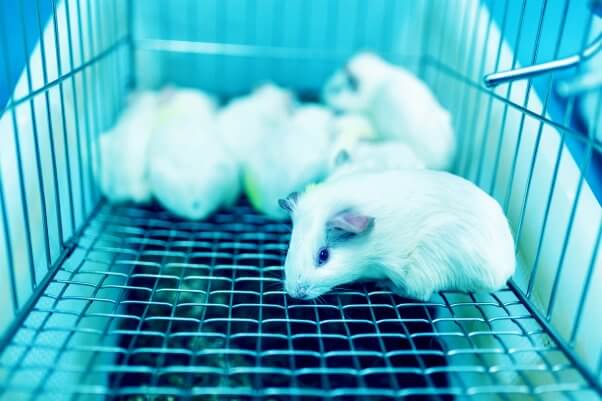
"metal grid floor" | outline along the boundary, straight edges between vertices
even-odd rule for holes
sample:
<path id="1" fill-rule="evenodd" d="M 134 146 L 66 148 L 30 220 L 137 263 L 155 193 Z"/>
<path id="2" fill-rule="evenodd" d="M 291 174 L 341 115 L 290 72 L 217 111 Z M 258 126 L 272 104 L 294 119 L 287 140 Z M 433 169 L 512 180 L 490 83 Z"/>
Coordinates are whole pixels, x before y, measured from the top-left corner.
<path id="1" fill-rule="evenodd" d="M 446 400 L 457 399 L 512 399 L 519 394 L 526 399 L 597 399 L 595 393 L 508 288 L 495 294 L 476 295 L 444 292 L 427 304 L 407 300 L 373 284 L 358 284 L 324 296 L 316 302 L 298 301 L 286 296 L 282 287 L 282 266 L 289 238 L 290 225 L 270 222 L 244 203 L 203 222 L 178 221 L 159 209 L 103 205 L 83 232 L 73 252 L 62 265 L 11 342 L 0 355 L 0 400 L 129 400 L 134 401 L 284 399 Z"/>

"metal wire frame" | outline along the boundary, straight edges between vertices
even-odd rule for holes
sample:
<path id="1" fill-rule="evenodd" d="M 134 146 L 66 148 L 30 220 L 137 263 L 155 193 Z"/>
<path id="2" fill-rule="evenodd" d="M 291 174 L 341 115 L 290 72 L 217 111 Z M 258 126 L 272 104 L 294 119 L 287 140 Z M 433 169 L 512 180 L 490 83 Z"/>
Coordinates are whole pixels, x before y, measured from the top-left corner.
<path id="1" fill-rule="evenodd" d="M 215 216 L 216 221 L 204 223 L 182 223 L 156 211 L 106 207 L 90 222 L 82 222 L 86 232 L 75 233 L 72 241 L 62 240 L 62 256 L 49 266 L 50 274 L 39 284 L 25 309 L 24 323 L 17 319 L 7 339 L 1 373 L 4 395 L 22 394 L 31 399 L 63 392 L 68 400 L 94 394 L 119 400 L 142 393 L 204 399 L 218 393 L 272 399 L 279 396 L 344 398 L 352 396 L 369 399 L 422 394 L 444 397 L 450 395 L 507 399 L 523 393 L 535 399 L 547 396 L 570 399 L 599 394 L 599 386 L 548 322 L 550 312 L 542 314 L 516 286 L 483 300 L 473 295 L 459 302 L 459 294 L 443 293 L 426 307 L 404 302 L 388 292 L 365 285 L 336 293 L 322 304 L 300 305 L 283 296 L 277 265 L 281 264 L 287 233 L 255 215 L 246 206 Z M 138 48 L 170 52 L 290 59 L 341 59 L 350 54 L 268 46 L 236 45 L 153 39 L 135 42 Z M 528 98 L 521 104 L 486 89 L 471 78 L 427 54 L 420 65 L 457 80 L 488 98 L 489 105 L 497 101 L 563 133 L 584 143 L 592 152 L 600 153 L 600 142 L 568 127 L 567 119 L 559 123 L 528 109 Z M 33 99 L 81 74 L 92 81 L 99 64 L 122 46 L 133 43 L 130 35 L 96 48 L 95 33 L 89 34 L 92 57 L 37 89 L 30 88 L 30 94 L 9 104 L 5 111 L 13 111 L 17 104 L 31 104 Z M 85 114 L 90 134 L 100 131 L 100 115 L 109 114 L 99 96 L 95 81 L 83 100 L 91 99 L 93 115 Z M 482 332 L 466 327 L 456 310 L 470 308 L 481 315 L 471 320 L 484 324 Z M 599 231 L 581 298 L 590 287 L 600 241 Z M 497 339 L 499 346 L 483 350 L 476 341 L 481 335 Z M 509 365 L 492 365 L 488 359 L 491 354 L 509 356 Z M 505 344 L 505 338 L 517 336 L 529 343 L 519 349 Z M 479 364 L 451 363 L 466 353 L 478 357 Z M 61 362 L 70 353 L 88 360 L 81 365 Z M 518 384 L 507 386 L 501 376 L 509 371 L 518 376 Z M 407 308 L 423 309 L 420 319 L 408 319 L 404 313 Z M 447 338 L 463 339 L 466 348 L 449 348 Z M 482 385 L 476 386 L 464 382 L 465 375 L 478 375 Z M 59 317 L 73 317 L 72 325 L 51 325 Z M 212 351 L 205 351 L 182 342 L 189 337 Z M 409 375 L 417 375 L 419 383 L 409 387 L 402 385 Z M 347 318 L 345 312 L 367 309 L 361 318 Z M 386 376 L 387 386 L 374 385 L 373 375 Z M 101 329 L 88 325 L 87 320 L 107 319 Z M 57 332 L 62 340 L 48 344 L 41 340 Z M 525 364 L 519 356 L 532 353 L 538 362 Z M 69 375 L 78 376 L 77 385 L 57 379 Z M 582 310 L 578 311 L 569 346 L 574 340 Z M 552 333 L 551 345 L 540 346 L 539 336 L 548 337 Z M 473 39 L 465 60 L 468 64 L 477 44 Z M 108 87 L 110 98 L 119 98 L 116 84 Z M 209 385 L 197 385 L 198 375 L 208 375 Z M 416 333 L 406 326 L 418 322 L 426 324 Z M 23 374 L 33 375 L 39 382 L 18 381 Z M 368 341 L 379 347 L 366 350 L 356 344 Z M 205 302 L 186 302 L 191 295 L 205 297 Z M 414 357 L 409 368 L 398 360 L 406 356 Z M 468 120 L 461 123 L 470 133 L 476 122 Z M 80 300 L 84 307 L 72 309 L 64 305 Z M 543 385 L 532 377 L 532 371 L 545 376 Z M 345 368 L 334 367 L 330 360 L 343 359 Z M 435 377 L 447 376 L 450 383 L 440 386 Z M 189 289 L 186 284 L 199 282 L 206 289 Z M 388 323 L 399 324 L 393 336 L 387 329 Z M 92 289 L 88 295 L 68 295 L 86 288 Z M 262 249 L 256 242 L 268 242 L 275 249 Z M 512 329 L 498 329 L 499 322 L 510 322 Z M 379 360 L 379 366 L 366 365 L 369 358 Z M 170 364 L 171 358 L 185 358 L 184 363 Z M 283 333 L 273 333 L 268 324 L 276 325 Z M 459 104 L 461 109 L 468 108 L 466 95 Z M 430 341 L 428 348 L 417 342 L 425 337 Z M 269 360 L 282 358 L 281 364 L 274 367 Z M 186 308 L 196 309 L 199 314 L 191 317 Z M 245 251 L 254 255 L 247 260 L 239 254 Z M 491 307 L 502 314 L 491 318 Z M 393 317 L 378 318 L 392 309 Z M 432 368 L 429 357 L 440 358 Z M 116 77 L 124 76 L 115 63 Z M 179 373 L 185 379 L 167 379 Z M 87 335 L 88 345 L 77 342 Z M 109 311 L 96 311 L 108 303 Z M 5 356 L 17 352 L 17 360 Z M 400 341 L 390 349 L 391 339 Z M 349 380 L 354 386 L 339 386 Z M 441 328 L 451 322 L 453 329 Z M 120 291 L 102 296 L 115 288 Z M 236 326 L 246 325 L 241 333 Z"/>
<path id="2" fill-rule="evenodd" d="M 282 288 L 281 267 L 289 238 L 289 225 L 271 223 L 244 204 L 216 215 L 209 221 L 196 223 L 177 221 L 163 211 L 104 205 L 82 234 L 76 248 L 58 270 L 28 317 L 0 356 L 0 399 L 47 399 L 52 396 L 75 401 L 88 395 L 128 401 L 144 394 L 171 395 L 180 399 L 214 399 L 219 395 L 259 399 L 313 398 L 344 399 L 450 399 L 451 395 L 488 399 L 522 394 L 538 400 L 541 395 L 573 400 L 596 393 L 554 342 L 530 341 L 547 334 L 511 290 L 504 290 L 497 294 L 473 296 L 444 292 L 426 304 L 403 299 L 385 289 L 366 284 L 343 289 L 314 302 L 300 302 L 287 297 Z M 455 317 L 463 307 L 481 311 L 470 320 L 481 323 L 482 331 L 468 331 L 466 318 Z M 516 362 L 494 367 L 485 361 L 489 354 L 504 354 Z M 493 336 L 500 342 L 496 348 L 480 349 L 474 341 L 479 336 Z M 481 365 L 465 365 L 455 360 L 469 354 L 484 357 Z M 523 347 L 512 349 L 505 344 L 515 336 L 526 340 Z M 480 385 L 464 385 L 461 379 L 465 374 L 478 376 Z M 464 347 L 448 348 L 446 339 L 453 337 L 463 339 Z M 502 384 L 503 375 L 514 374 L 519 378 L 515 385 Z M 519 362 L 521 354 L 533 355 L 531 363 Z M 536 383 L 531 382 L 533 372 L 539 372 Z M 64 377 L 78 378 L 65 382 Z"/>
<path id="3" fill-rule="evenodd" d="M 86 0 L 87 12 L 82 12 L 82 2 L 63 0 L 62 21 L 58 21 L 58 1 L 50 0 L 52 9 L 50 23 L 53 43 L 47 43 L 38 0 L 26 4 L 26 0 L 19 0 L 16 4 L 19 31 L 10 33 L 1 28 L 8 26 L 2 22 L 8 18 L 0 8 L 0 56 L 4 61 L 4 76 L 0 77 L 9 84 L 11 61 L 20 57 L 25 61 L 24 70 L 26 89 L 17 95 L 10 93 L 8 103 L 0 105 L 0 115 L 12 122 L 12 132 L 2 132 L 13 136 L 14 148 L 1 149 L 0 152 L 15 152 L 19 187 L 10 189 L 0 176 L 0 206 L 2 210 L 3 248 L 6 252 L 11 283 L 9 287 L 13 316 L 29 302 L 28 294 L 17 294 L 17 281 L 25 279 L 30 282 L 30 290 L 33 294 L 47 278 L 37 270 L 33 236 L 41 234 L 43 241 L 43 262 L 48 272 L 69 254 L 71 243 L 100 200 L 100 194 L 95 184 L 91 160 L 99 160 L 92 142 L 102 127 L 98 116 L 110 117 L 111 113 L 103 108 L 98 80 L 89 78 L 97 75 L 100 68 L 112 67 L 115 72 L 106 89 L 111 91 L 113 98 L 112 106 L 116 108 L 125 86 L 120 82 L 127 72 L 120 71 L 118 55 L 132 39 L 127 37 L 113 38 L 107 43 L 102 43 L 97 39 L 110 35 L 101 29 L 103 21 L 118 14 L 117 2 L 107 2 L 104 7 L 113 14 L 101 16 L 99 3 L 95 4 L 98 19 L 92 18 L 91 2 Z M 28 277 L 15 277 L 24 267 L 17 266 L 14 258 L 15 242 L 11 237 L 11 224 L 22 226 L 25 233 Z M 32 25 L 39 36 L 39 46 L 41 82 L 34 84 L 32 63 L 27 53 L 28 25 Z M 23 144 L 27 135 L 32 135 L 35 160 L 23 160 Z M 9 37 L 22 42 L 23 55 L 10 54 L 8 44 Z M 12 210 L 7 197 L 16 195 L 20 196 L 21 210 Z M 24 110 L 31 125 L 31 131 L 22 129 L 17 119 L 24 117 Z M 40 222 L 32 225 L 32 212 L 39 207 L 41 212 Z M 27 175 L 36 177 L 37 191 L 25 182 Z M 26 20 L 27 7 L 33 7 L 34 20 Z M 48 149 L 42 149 L 41 135 L 47 135 Z M 53 63 L 56 69 L 51 80 L 47 65 Z M 17 213 L 22 214 L 22 223 L 8 217 Z M 60 120 L 62 129 L 57 133 L 55 120 Z M 47 152 L 50 162 L 43 161 L 42 152 Z M 59 191 L 62 186 L 66 186 L 65 197 Z M 59 153 L 57 143 L 63 143 Z M 59 162 L 66 167 L 58 168 Z M 69 51 L 62 55 L 63 48 Z M 67 108 L 72 111 L 67 116 Z M 61 136 L 60 142 L 55 139 Z"/>

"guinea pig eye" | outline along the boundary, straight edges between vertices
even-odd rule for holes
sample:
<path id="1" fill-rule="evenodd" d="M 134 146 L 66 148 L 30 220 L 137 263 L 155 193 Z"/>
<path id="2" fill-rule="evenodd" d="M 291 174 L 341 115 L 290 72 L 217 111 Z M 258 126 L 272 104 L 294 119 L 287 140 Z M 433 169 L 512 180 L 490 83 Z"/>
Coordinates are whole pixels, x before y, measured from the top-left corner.
<path id="1" fill-rule="evenodd" d="M 328 261 L 329 257 L 329 252 L 328 248 L 323 247 L 322 249 L 321 247 L 318 253 L 317 262 L 318 267 L 322 266 L 323 265 Z"/>

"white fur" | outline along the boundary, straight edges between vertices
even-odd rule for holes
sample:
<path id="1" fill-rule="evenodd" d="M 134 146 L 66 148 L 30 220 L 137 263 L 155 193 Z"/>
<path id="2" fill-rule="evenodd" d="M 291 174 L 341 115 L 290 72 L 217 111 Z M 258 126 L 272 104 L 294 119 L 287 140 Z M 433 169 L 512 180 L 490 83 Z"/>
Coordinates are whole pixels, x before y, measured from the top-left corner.
<path id="1" fill-rule="evenodd" d="M 176 215 L 190 219 L 201 219 L 206 217 L 222 205 L 232 204 L 237 198 L 239 193 L 239 171 L 236 161 L 221 142 L 215 122 L 215 105 L 212 99 L 199 90 L 186 89 L 172 91 L 161 110 L 157 120 L 157 125 L 149 147 L 149 175 L 153 194 L 163 206 Z"/>
<path id="2" fill-rule="evenodd" d="M 272 84 L 264 84 L 253 91 L 250 95 L 233 100 L 218 113 L 218 126 L 225 145 L 231 150 L 242 165 L 258 156 L 260 148 L 275 135 L 280 135 L 294 108 L 295 98 L 291 92 Z"/>
<path id="3" fill-rule="evenodd" d="M 125 109 L 114 127 L 109 131 L 102 134 L 99 138 L 100 160 L 100 170 L 97 174 L 101 190 L 108 199 L 113 202 L 123 202 L 127 201 L 144 202 L 150 200 L 151 194 L 147 173 L 147 146 L 153 130 L 155 118 L 160 102 L 158 93 L 152 92 L 135 92 L 130 95 Z"/>
<path id="4" fill-rule="evenodd" d="M 362 172 L 375 172 L 394 169 L 422 169 L 425 167 L 423 162 L 419 159 L 411 148 L 404 143 L 397 141 L 388 141 L 379 143 L 369 142 L 360 142 L 346 149 L 349 159 L 334 166 L 331 171 L 328 179 L 331 180 L 350 174 L 354 174 Z"/>
<path id="5" fill-rule="evenodd" d="M 347 64 L 346 69 L 358 82 L 357 90 L 353 90 L 348 81 L 348 74 L 344 71 L 337 71 L 324 87 L 323 94 L 324 101 L 333 108 L 348 112 L 363 113 L 371 120 L 379 134 L 386 138 L 401 140 L 409 145 L 429 169 L 449 169 L 453 162 L 456 146 L 454 133 L 449 112 L 442 107 L 425 83 L 404 69 L 388 63 L 371 53 L 360 53 Z"/>
<path id="6" fill-rule="evenodd" d="M 324 107 L 316 105 L 304 105 L 296 110 L 279 135 L 275 135 L 261 148 L 261 157 L 250 159 L 244 167 L 244 184 L 245 190 L 253 206 L 259 211 L 274 219 L 285 219 L 288 215 L 278 206 L 278 199 L 286 197 L 289 193 L 302 190 L 306 185 L 317 181 L 325 177 L 328 169 L 328 158 L 333 138 L 333 116 L 330 110 Z"/>
<path id="7" fill-rule="evenodd" d="M 362 279 L 387 279 L 400 294 L 423 300 L 429 299 L 434 292 L 446 289 L 470 291 L 492 291 L 502 287 L 515 270 L 514 242 L 507 220 L 497 202 L 469 181 L 449 173 L 425 170 L 393 170 L 387 172 L 350 175 L 317 185 L 301 195 L 292 213 L 293 229 L 290 245 L 285 264 L 285 288 L 290 295 L 301 285 L 309 298 L 314 298 L 339 285 Z M 326 223 L 334 215 L 347 208 L 374 218 L 374 226 L 369 232 L 358 238 L 331 246 L 329 262 L 318 268 L 315 262 L 318 250 L 325 245 Z"/>

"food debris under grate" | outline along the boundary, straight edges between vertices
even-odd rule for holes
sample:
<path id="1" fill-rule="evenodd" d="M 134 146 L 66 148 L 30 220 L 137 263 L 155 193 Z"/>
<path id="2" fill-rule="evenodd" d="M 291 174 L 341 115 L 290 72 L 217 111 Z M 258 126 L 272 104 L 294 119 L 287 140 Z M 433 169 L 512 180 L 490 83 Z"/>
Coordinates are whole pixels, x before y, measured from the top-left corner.
<path id="1" fill-rule="evenodd" d="M 290 228 L 284 224 L 273 224 L 255 215 L 256 222 L 235 223 L 244 220 L 244 215 L 236 216 L 236 211 L 228 222 L 218 215 L 205 224 L 221 225 L 221 230 L 211 233 L 200 231 L 185 251 L 175 230 L 153 230 L 136 251 L 142 255 L 129 273 L 127 300 L 120 326 L 124 333 L 118 346 L 126 352 L 120 354 L 117 363 L 128 368 L 111 374 L 110 384 L 115 389 L 145 386 L 173 387 L 183 391 L 207 392 L 193 399 L 221 399 L 220 393 L 248 388 L 258 390 L 281 389 L 285 392 L 265 397 L 272 400 L 287 399 L 297 390 L 329 391 L 340 389 L 362 389 L 368 393 L 371 388 L 386 390 L 448 388 L 447 365 L 441 344 L 432 331 L 433 309 L 410 300 L 406 300 L 371 284 L 350 287 L 324 296 L 316 302 L 296 301 L 283 292 L 281 266 L 284 261 Z M 121 400 L 140 400 L 140 394 L 117 397 Z M 170 400 L 169 395 L 147 398 L 154 400 Z M 152 368 L 145 372 L 136 371 L 135 367 Z M 407 399 L 432 399 L 419 395 Z M 248 224 L 255 226 L 253 231 L 247 231 Z M 441 394 L 440 399 L 451 399 Z M 211 392 L 220 389 L 217 395 Z"/>

